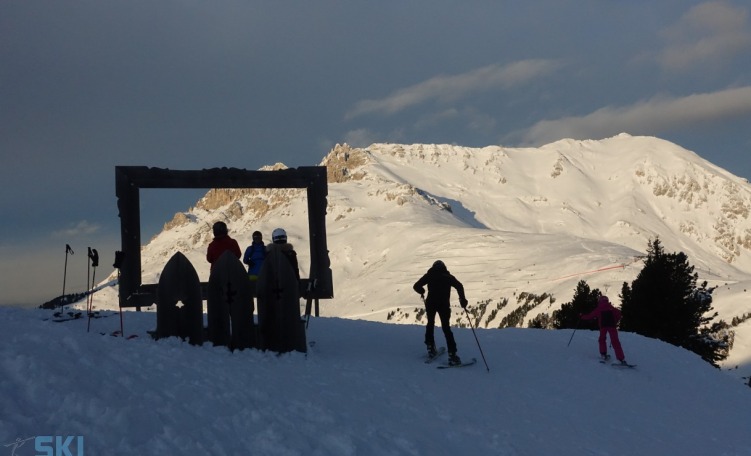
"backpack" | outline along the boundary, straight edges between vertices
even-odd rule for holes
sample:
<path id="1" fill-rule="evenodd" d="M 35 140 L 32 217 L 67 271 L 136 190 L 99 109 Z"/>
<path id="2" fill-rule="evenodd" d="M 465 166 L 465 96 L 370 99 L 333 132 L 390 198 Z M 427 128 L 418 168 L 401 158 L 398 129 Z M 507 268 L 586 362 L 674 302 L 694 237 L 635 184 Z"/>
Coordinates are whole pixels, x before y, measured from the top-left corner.
<path id="1" fill-rule="evenodd" d="M 600 327 L 615 327 L 616 325 L 614 316 L 612 311 L 607 310 L 600 312 Z"/>

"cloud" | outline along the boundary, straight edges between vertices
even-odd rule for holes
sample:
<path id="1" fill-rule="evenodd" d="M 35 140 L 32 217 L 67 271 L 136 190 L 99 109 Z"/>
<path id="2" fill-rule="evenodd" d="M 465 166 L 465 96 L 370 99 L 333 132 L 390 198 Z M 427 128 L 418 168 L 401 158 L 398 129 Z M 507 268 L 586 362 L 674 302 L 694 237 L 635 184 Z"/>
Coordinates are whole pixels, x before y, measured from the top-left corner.
<path id="1" fill-rule="evenodd" d="M 417 129 L 426 129 L 433 128 L 445 122 L 453 122 L 462 117 L 462 113 L 456 108 L 448 108 L 444 110 L 434 111 L 430 111 L 419 117 L 414 126 Z"/>
<path id="2" fill-rule="evenodd" d="M 414 106 L 432 101 L 449 102 L 474 94 L 499 89 L 507 89 L 524 84 L 533 79 L 547 76 L 560 66 L 559 62 L 551 60 L 542 60 L 538 59 L 515 62 L 507 65 L 496 64 L 483 67 L 461 74 L 450 76 L 437 76 L 411 86 L 396 91 L 385 98 L 377 100 L 364 100 L 359 102 L 346 114 L 345 118 L 349 119 L 368 114 L 380 114 L 387 115 L 394 114 Z"/>
<path id="3" fill-rule="evenodd" d="M 463 123 L 469 131 L 484 132 L 492 132 L 497 126 L 497 122 L 495 118 L 470 107 L 459 110 L 455 108 L 448 108 L 444 110 L 436 111 L 430 111 L 419 117 L 413 126 L 417 130 L 429 130 L 435 128 L 440 128 L 441 125 L 456 124 Z"/>
<path id="4" fill-rule="evenodd" d="M 375 143 L 395 143 L 404 141 L 405 135 L 403 127 L 400 127 L 387 132 L 378 132 L 364 128 L 347 131 L 344 135 L 344 142 L 354 147 L 364 148 Z"/>
<path id="5" fill-rule="evenodd" d="M 751 86 L 728 89 L 712 93 L 696 94 L 680 98 L 655 98 L 624 107 L 605 107 L 583 116 L 540 121 L 527 130 L 509 135 L 509 140 L 518 139 L 523 145 L 540 145 L 563 138 L 584 139 L 591 139 L 607 137 L 623 132 L 634 134 L 657 135 L 668 131 L 695 127 L 702 124 L 751 115 Z"/>
<path id="6" fill-rule="evenodd" d="M 373 143 L 377 142 L 377 135 L 371 131 L 367 129 L 357 129 L 355 130 L 351 130 L 344 134 L 344 142 L 350 145 L 350 146 L 363 148 L 368 146 Z"/>
<path id="7" fill-rule="evenodd" d="M 99 231 L 101 227 L 99 224 L 92 224 L 85 220 L 82 220 L 71 226 L 65 229 L 56 231 L 53 232 L 53 237 L 59 238 L 68 237 L 73 237 L 83 235 L 89 235 L 95 233 Z"/>
<path id="8" fill-rule="evenodd" d="M 659 64 L 665 69 L 671 71 L 677 71 L 704 64 L 710 61 L 716 64 L 725 61 L 730 62 L 737 56 L 751 50 L 751 27 L 748 20 L 748 10 L 740 7 L 734 7 L 723 2 L 711 2 L 698 5 L 690 10 L 673 25 L 665 29 L 663 33 L 667 41 L 667 46 L 657 56 Z"/>

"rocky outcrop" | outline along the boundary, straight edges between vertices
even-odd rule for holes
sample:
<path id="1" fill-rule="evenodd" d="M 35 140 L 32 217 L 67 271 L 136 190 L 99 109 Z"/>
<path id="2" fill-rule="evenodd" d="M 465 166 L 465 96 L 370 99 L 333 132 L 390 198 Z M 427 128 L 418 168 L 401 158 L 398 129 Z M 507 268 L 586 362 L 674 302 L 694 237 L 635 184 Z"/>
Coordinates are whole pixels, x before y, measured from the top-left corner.
<path id="1" fill-rule="evenodd" d="M 367 153 L 361 149 L 353 149 L 346 143 L 341 145 L 337 144 L 327 156 L 322 160 L 322 165 L 327 167 L 327 179 L 329 183 L 340 183 L 353 180 L 360 180 L 364 178 L 367 173 L 361 168 L 370 161 Z"/>

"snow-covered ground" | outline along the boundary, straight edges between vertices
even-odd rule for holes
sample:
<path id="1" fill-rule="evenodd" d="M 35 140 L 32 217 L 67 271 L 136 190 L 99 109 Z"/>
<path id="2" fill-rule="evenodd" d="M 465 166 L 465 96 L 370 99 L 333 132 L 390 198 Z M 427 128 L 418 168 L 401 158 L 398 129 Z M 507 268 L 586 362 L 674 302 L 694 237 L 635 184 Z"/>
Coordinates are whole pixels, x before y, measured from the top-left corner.
<path id="1" fill-rule="evenodd" d="M 476 357 L 479 363 L 467 368 L 440 370 L 421 361 L 423 327 L 325 317 L 311 319 L 308 333 L 309 353 L 277 355 L 251 350 L 233 353 L 222 347 L 192 346 L 175 338 L 153 341 L 145 332 L 155 328 L 155 313 L 124 312 L 123 323 L 127 339 L 109 335 L 120 328 L 120 316 L 57 323 L 44 320 L 52 311 L 0 307 L 0 411 L 0 454 L 22 456 L 46 453 L 35 450 L 35 437 L 72 436 L 71 454 L 76 454 L 75 442 L 84 441 L 84 455 L 640 455 L 751 455 L 751 389 L 685 350 L 626 332 L 621 336 L 628 361 L 639 365 L 633 370 L 598 363 L 595 332 L 519 329 L 477 329 L 476 334 L 488 364 L 487 371 L 471 329 L 455 329 L 460 355 L 465 359 Z"/>

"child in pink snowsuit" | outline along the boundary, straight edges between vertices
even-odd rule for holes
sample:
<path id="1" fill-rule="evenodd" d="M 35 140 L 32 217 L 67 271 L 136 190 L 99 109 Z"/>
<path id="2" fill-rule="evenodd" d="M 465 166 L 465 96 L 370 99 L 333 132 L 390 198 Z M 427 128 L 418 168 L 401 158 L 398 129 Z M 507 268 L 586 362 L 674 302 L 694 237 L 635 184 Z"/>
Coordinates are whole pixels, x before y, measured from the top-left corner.
<path id="1" fill-rule="evenodd" d="M 621 317 L 621 313 L 619 309 L 613 307 L 606 296 L 601 296 L 598 300 L 597 307 L 591 312 L 580 317 L 581 319 L 586 320 L 597 318 L 600 330 L 600 335 L 598 340 L 600 353 L 603 359 L 607 359 L 606 333 L 610 335 L 611 344 L 615 352 L 617 360 L 625 365 L 625 357 L 618 336 L 617 325 Z"/>

